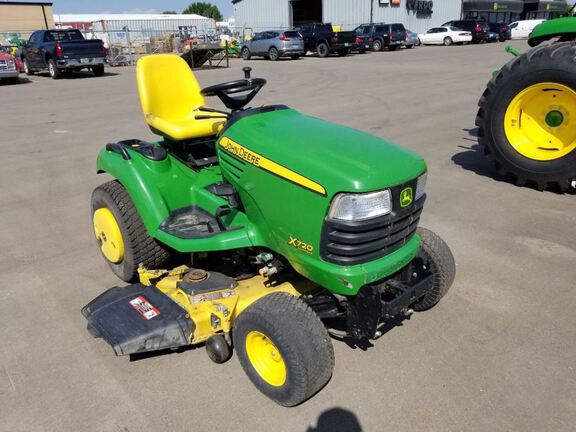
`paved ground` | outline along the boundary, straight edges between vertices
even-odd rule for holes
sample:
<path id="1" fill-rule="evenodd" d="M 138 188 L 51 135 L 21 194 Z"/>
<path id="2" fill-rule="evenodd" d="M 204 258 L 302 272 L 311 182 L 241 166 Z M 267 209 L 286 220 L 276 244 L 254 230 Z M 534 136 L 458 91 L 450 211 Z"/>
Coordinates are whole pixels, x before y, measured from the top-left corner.
<path id="1" fill-rule="evenodd" d="M 454 288 L 439 306 L 393 329 L 366 352 L 335 342 L 336 366 L 332 380 L 320 394 L 296 409 L 281 408 L 259 394 L 244 375 L 236 358 L 221 366 L 211 363 L 202 349 L 132 361 L 116 357 L 106 344 L 89 336 L 79 309 L 102 291 L 119 283 L 105 265 L 92 239 L 88 204 L 93 187 L 106 180 L 95 175 L 96 152 L 107 142 L 132 137 L 151 138 L 139 110 L 133 69 L 110 69 L 109 75 L 53 81 L 43 75 L 18 86 L 1 86 L 0 253 L 0 431 L 212 431 L 228 429 L 247 431 L 441 431 L 573 431 L 576 412 L 576 324 L 574 286 L 576 271 L 576 197 L 517 187 L 499 180 L 478 152 L 473 134 L 476 103 L 492 71 L 509 59 L 501 44 L 461 47 L 430 47 L 339 58 L 270 62 L 256 60 L 248 63 L 270 82 L 257 101 L 285 103 L 307 113 L 371 132 L 419 152 L 429 163 L 429 197 L 422 223 L 440 233 L 452 247 L 459 267 Z M 235 60 L 229 70 L 203 71 L 197 74 L 203 85 L 239 78 L 246 63 Z M 524 50 L 525 42 L 512 44 Z"/>

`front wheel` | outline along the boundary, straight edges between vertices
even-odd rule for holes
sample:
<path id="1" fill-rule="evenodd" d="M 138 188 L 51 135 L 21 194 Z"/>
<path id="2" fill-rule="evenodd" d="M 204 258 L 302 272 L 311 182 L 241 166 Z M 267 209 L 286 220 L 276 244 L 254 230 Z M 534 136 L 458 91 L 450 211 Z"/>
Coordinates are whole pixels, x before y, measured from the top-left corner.
<path id="1" fill-rule="evenodd" d="M 314 311 L 301 300 L 287 293 L 278 292 L 267 295 L 253 303 L 238 316 L 232 329 L 234 345 L 242 367 L 254 385 L 265 395 L 282 406 L 293 406 L 301 403 L 315 394 L 330 380 L 334 365 L 334 355 L 331 340 L 324 326 Z"/>
<path id="2" fill-rule="evenodd" d="M 48 70 L 50 75 L 52 79 L 57 79 L 61 78 L 61 72 L 58 68 L 55 61 L 51 58 L 48 62 Z"/>
<path id="3" fill-rule="evenodd" d="M 383 46 L 381 41 L 379 40 L 375 40 L 372 47 L 374 51 L 381 51 Z"/>
<path id="4" fill-rule="evenodd" d="M 30 67 L 27 59 L 25 58 L 23 62 L 24 70 L 24 71 L 27 76 L 31 76 L 34 75 L 34 72 Z"/>
<path id="5" fill-rule="evenodd" d="M 246 47 L 244 47 L 241 52 L 241 56 L 243 60 L 249 60 L 251 59 L 251 55 L 250 50 Z"/>
<path id="6" fill-rule="evenodd" d="M 453 44 L 453 42 L 452 38 L 448 37 L 445 37 L 443 41 L 443 45 L 445 46 L 449 46 Z"/>
<path id="7" fill-rule="evenodd" d="M 104 65 L 97 65 L 92 67 L 92 71 L 93 73 L 96 77 L 100 77 L 104 75 L 104 71 L 105 71 Z"/>
<path id="8" fill-rule="evenodd" d="M 327 57 L 329 53 L 329 49 L 327 44 L 323 42 L 322 42 L 318 44 L 316 50 L 319 57 L 323 58 Z"/>
<path id="9" fill-rule="evenodd" d="M 268 58 L 272 61 L 276 61 L 278 60 L 280 56 L 277 48 L 273 47 L 271 47 L 268 52 Z"/>
<path id="10" fill-rule="evenodd" d="M 91 202 L 93 227 L 97 242 L 104 258 L 114 273 L 123 281 L 130 282 L 137 280 L 137 271 L 139 264 L 143 264 L 146 268 L 154 269 L 163 268 L 171 258 L 170 250 L 150 237 L 132 201 L 125 188 L 117 181 L 110 181 L 96 188 L 93 193 Z"/>
<path id="11" fill-rule="evenodd" d="M 433 232 L 425 228 L 418 228 L 417 232 L 421 239 L 421 244 L 420 255 L 428 264 L 429 268 L 433 275 L 433 280 L 431 289 L 419 300 L 411 307 L 416 311 L 424 311 L 429 309 L 436 305 L 444 296 L 448 292 L 455 278 L 456 268 L 454 258 L 448 246 L 443 239 Z"/>

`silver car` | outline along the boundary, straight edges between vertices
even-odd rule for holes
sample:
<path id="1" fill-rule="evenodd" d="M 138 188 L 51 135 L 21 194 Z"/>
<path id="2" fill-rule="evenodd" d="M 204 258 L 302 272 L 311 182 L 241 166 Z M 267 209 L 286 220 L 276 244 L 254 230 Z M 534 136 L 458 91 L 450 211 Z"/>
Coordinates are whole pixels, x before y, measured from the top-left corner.
<path id="1" fill-rule="evenodd" d="M 253 35 L 252 39 L 244 42 L 241 48 L 241 55 L 244 60 L 248 60 L 253 56 L 261 56 L 269 59 L 275 61 L 284 56 L 288 56 L 293 59 L 297 59 L 305 54 L 303 38 L 299 32 L 292 30 L 288 31 L 278 30 L 270 30 L 268 31 L 260 32 Z"/>

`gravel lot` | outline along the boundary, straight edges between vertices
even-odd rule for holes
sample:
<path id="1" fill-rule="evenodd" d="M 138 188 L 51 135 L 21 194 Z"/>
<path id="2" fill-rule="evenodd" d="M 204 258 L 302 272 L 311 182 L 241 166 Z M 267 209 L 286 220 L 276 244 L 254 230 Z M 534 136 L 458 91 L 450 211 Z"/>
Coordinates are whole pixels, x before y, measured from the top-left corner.
<path id="1" fill-rule="evenodd" d="M 235 358 L 223 365 L 212 364 L 202 348 L 133 361 L 115 357 L 109 346 L 87 334 L 80 308 L 106 289 L 120 283 L 106 267 L 92 237 L 89 208 L 91 190 L 108 179 L 95 175 L 96 154 L 105 143 L 128 138 L 152 139 L 140 111 L 133 68 L 110 68 L 108 75 L 97 79 L 86 73 L 58 81 L 38 75 L 19 85 L 0 85 L 1 112 L 0 227 L 0 320 L 0 431 L 212 431 L 223 430 L 292 432 L 307 431 L 573 431 L 576 414 L 576 313 L 575 281 L 576 277 L 576 196 L 516 187 L 497 178 L 477 148 L 474 130 L 476 103 L 492 71 L 510 59 L 502 43 L 477 46 L 431 47 L 324 59 L 231 61 L 231 69 L 197 72 L 202 86 L 240 78 L 242 67 L 248 64 L 268 81 L 256 103 L 284 103 L 306 113 L 376 134 L 422 154 L 429 164 L 428 199 L 422 224 L 440 233 L 452 247 L 458 266 L 457 280 L 442 304 L 392 329 L 365 352 L 335 341 L 336 366 L 332 380 L 315 398 L 293 409 L 279 407 L 256 391 Z M 526 42 L 513 42 L 513 46 L 525 51 Z"/>

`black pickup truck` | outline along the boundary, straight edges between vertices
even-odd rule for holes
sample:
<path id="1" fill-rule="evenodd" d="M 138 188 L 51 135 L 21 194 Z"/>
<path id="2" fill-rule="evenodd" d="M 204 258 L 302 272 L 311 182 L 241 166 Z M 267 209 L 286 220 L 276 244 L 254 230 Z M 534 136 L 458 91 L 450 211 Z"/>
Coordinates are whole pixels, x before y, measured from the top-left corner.
<path id="1" fill-rule="evenodd" d="M 344 31 L 334 32 L 331 24 L 316 23 L 312 24 L 306 24 L 298 27 L 294 30 L 298 30 L 304 39 L 304 47 L 306 51 L 316 52 L 319 57 L 326 57 L 331 53 L 336 53 L 341 56 L 347 56 L 351 50 L 357 49 L 356 42 L 356 36 L 354 32 L 350 31 Z"/>
<path id="2" fill-rule="evenodd" d="M 39 71 L 48 70 L 52 79 L 59 79 L 62 74 L 83 69 L 91 69 L 95 76 L 103 76 L 106 57 L 106 50 L 102 41 L 98 39 L 86 40 L 79 30 L 71 29 L 56 29 L 54 30 L 42 30 L 33 32 L 24 48 L 21 55 L 24 66 L 25 73 L 30 76 Z"/>

